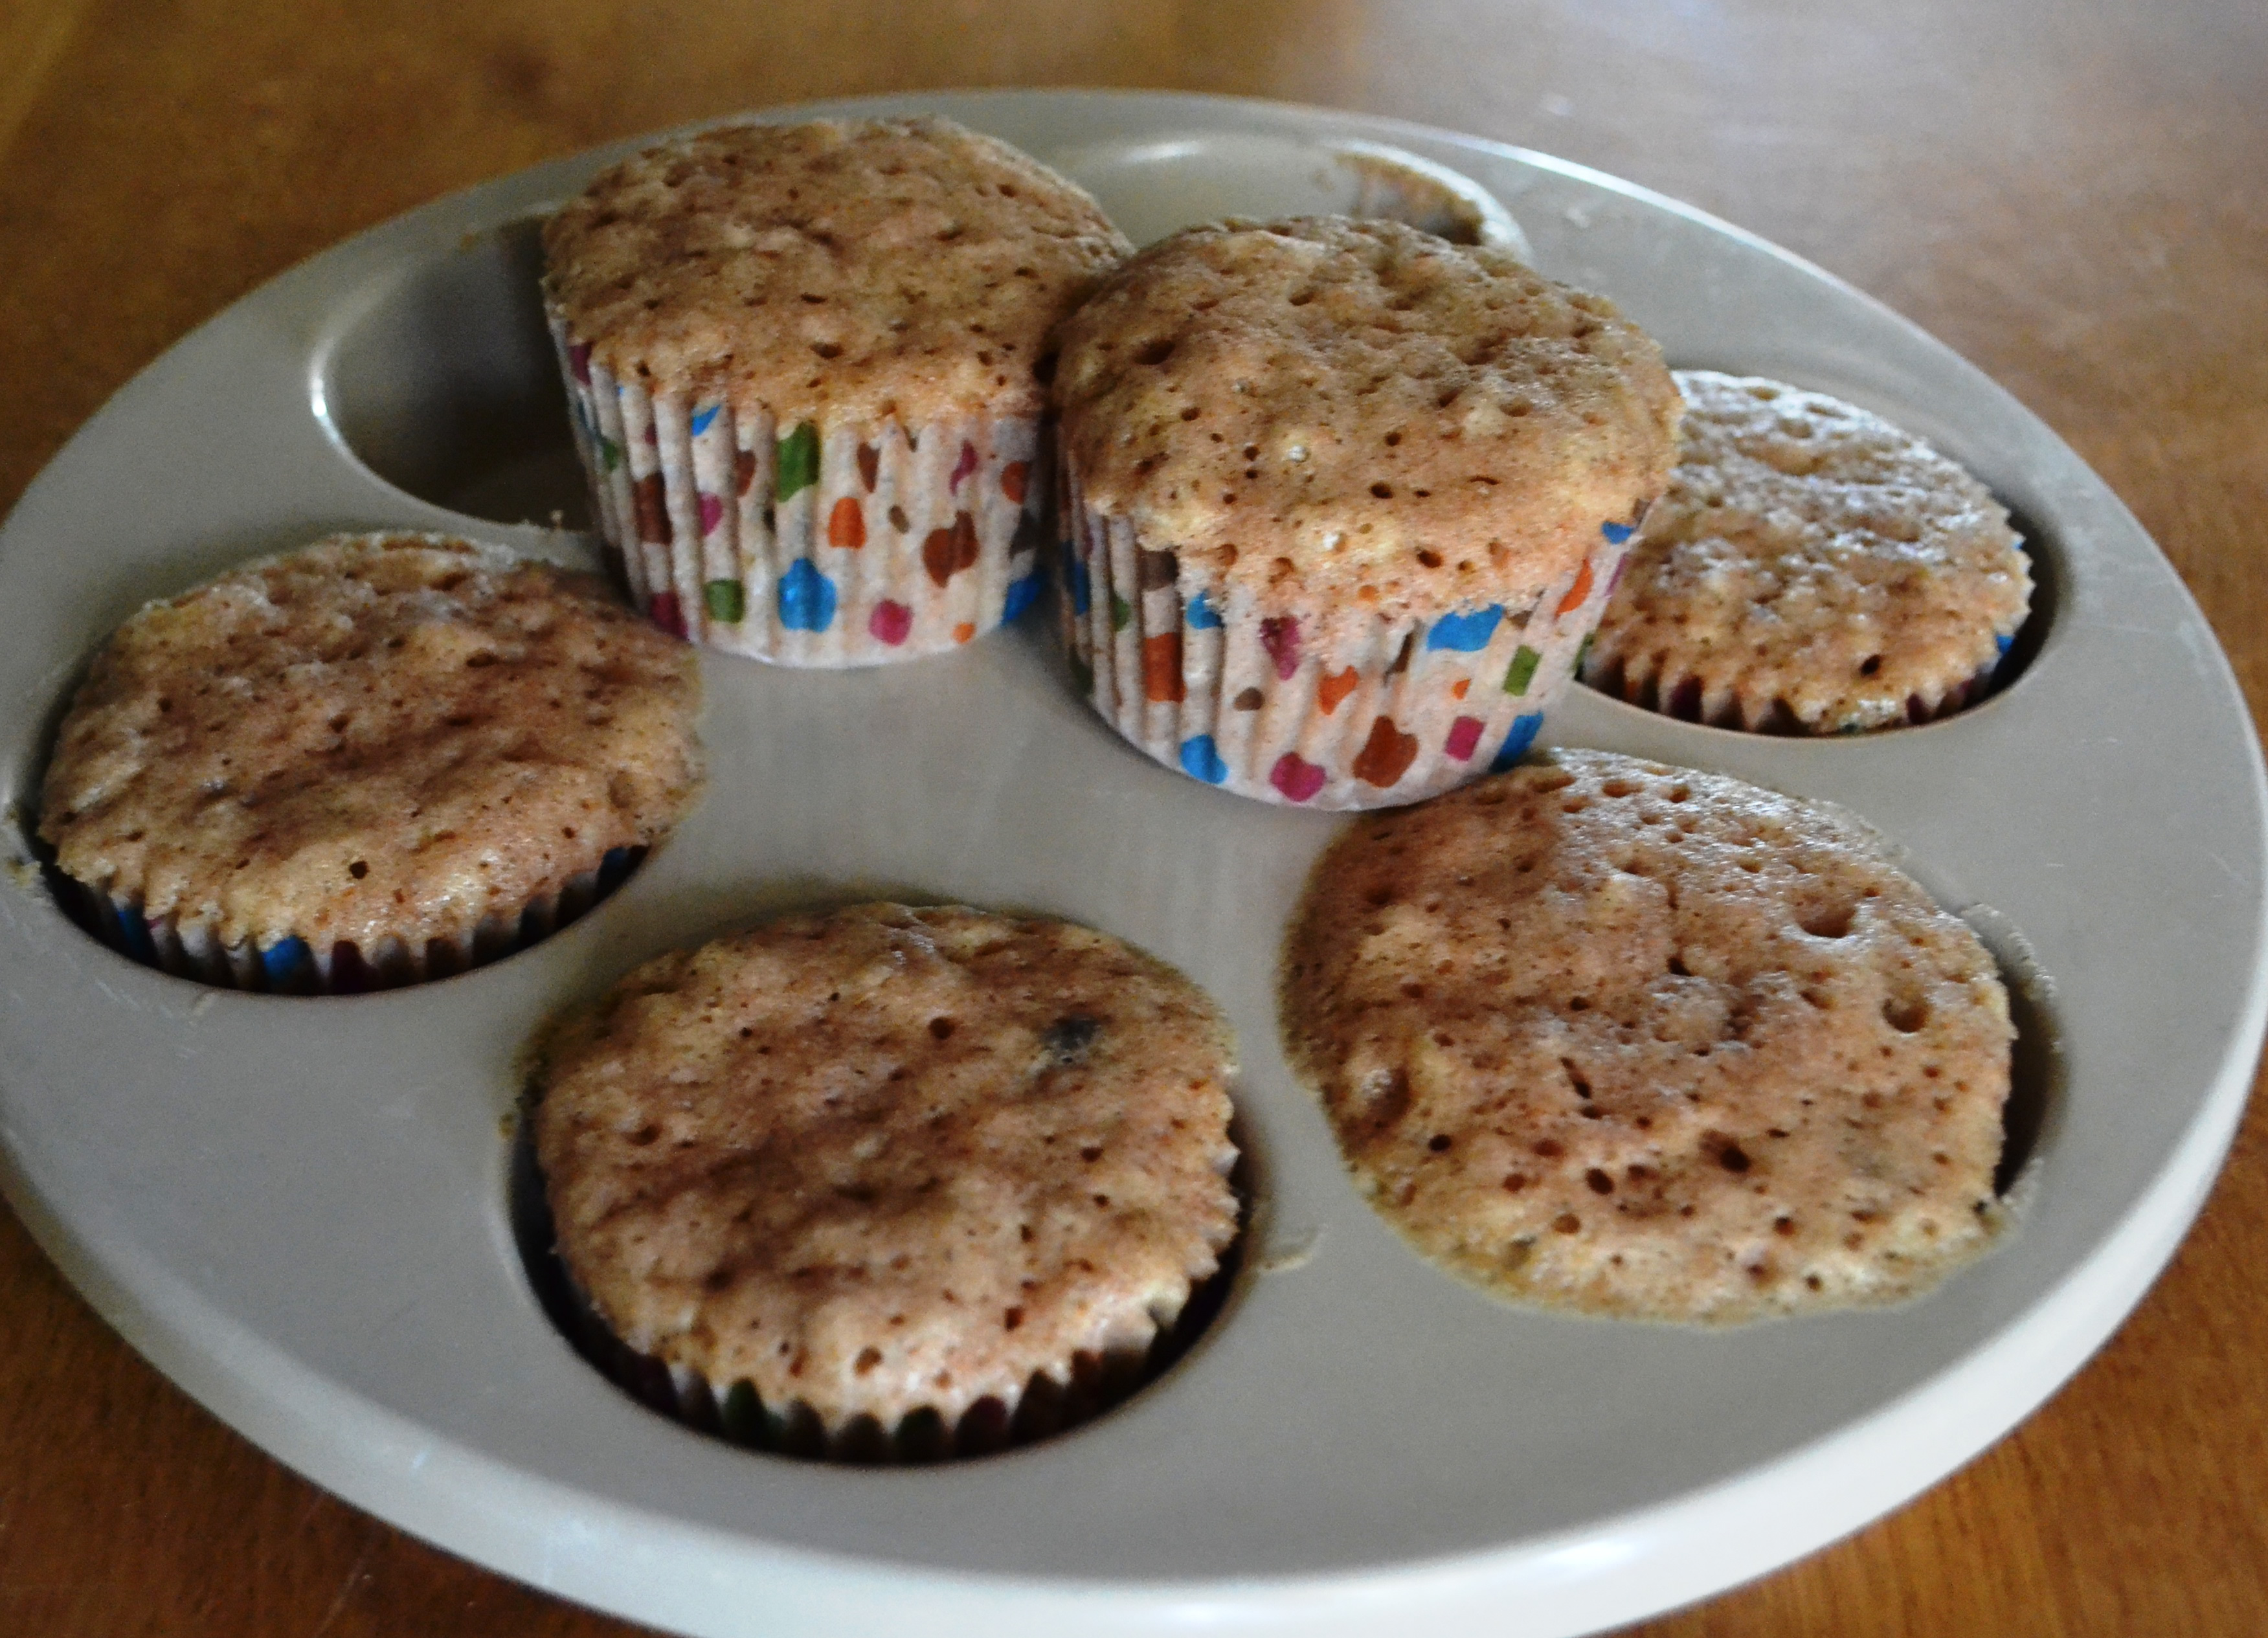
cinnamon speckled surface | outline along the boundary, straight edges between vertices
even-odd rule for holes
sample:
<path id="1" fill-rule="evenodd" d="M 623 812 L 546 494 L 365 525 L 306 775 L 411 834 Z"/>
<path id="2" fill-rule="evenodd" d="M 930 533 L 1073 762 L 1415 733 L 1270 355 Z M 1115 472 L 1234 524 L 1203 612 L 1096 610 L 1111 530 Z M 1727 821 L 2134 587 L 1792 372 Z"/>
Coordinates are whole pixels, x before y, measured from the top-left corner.
<path id="1" fill-rule="evenodd" d="M 1989 669 L 2025 617 L 2032 576 L 2004 509 L 1981 483 L 1919 439 L 1844 401 L 1771 380 L 1690 370 L 1675 377 L 1686 402 L 1680 460 L 1665 496 L 1649 513 L 1590 653 L 1585 676 L 1633 697 L 1695 691 L 1700 719 L 1758 727 L 1782 716 L 1807 732 L 1828 733 L 1903 725 L 1913 703 L 1926 712 Z"/>
<path id="2" fill-rule="evenodd" d="M 1287 1053 L 1324 1101 L 1358 1184 L 1392 1223 L 1430 1256 L 1510 1297 L 1634 1317 L 1720 1322 L 1910 1297 L 1984 1248 L 2002 1224 L 1993 1190 L 2012 1037 L 2006 993 L 1977 938 L 1889 863 L 1881 840 L 1845 816 L 1729 778 L 1605 753 L 1563 749 L 1499 778 L 1352 827 L 1319 862 L 1287 943 L 1283 992 Z"/>
<path id="3" fill-rule="evenodd" d="M 1227 1126 L 1233 1044 L 1218 1007 L 1183 978 L 1120 941 L 1082 927 L 976 911 L 879 904 L 782 920 L 639 967 L 548 1044 L 534 1129 L 566 1264 L 614 1331 L 634 1348 L 697 1371 L 719 1390 L 747 1380 L 767 1406 L 806 1405 L 830 1428 L 867 1414 L 887 1425 L 925 1406 L 953 1420 L 987 1396 L 1012 1409 L 1035 1375 L 1067 1380 L 1076 1355 L 1138 1352 L 1174 1318 L 1236 1230 Z"/>
<path id="4" fill-rule="evenodd" d="M 1270 613 L 1335 606 L 1395 619 L 1531 601 L 1596 543 L 1602 523 L 1624 523 L 1662 488 L 1673 460 L 1677 399 L 1657 347 L 1606 299 L 1551 282 L 1494 246 L 1456 246 L 1395 222 L 1309 218 L 1194 229 L 1144 251 L 1066 324 L 1057 386 L 1064 454 L 1092 509 L 1131 520 L 1149 544 L 1174 550 L 1200 583 L 1250 591 Z"/>
<path id="5" fill-rule="evenodd" d="M 595 870 L 608 852 L 652 844 L 684 813 L 701 784 L 701 753 L 691 727 L 701 691 L 690 650 L 632 614 L 598 580 L 457 538 L 392 535 L 332 537 L 300 551 L 261 560 L 134 616 L 109 639 L 73 700 L 42 786 L 40 830 L 67 875 L 234 945 L 296 936 L 313 943 L 453 938 Z"/>
<path id="6" fill-rule="evenodd" d="M 727 126 L 651 150 L 605 173 L 547 225 L 548 290 L 575 335 L 616 376 L 637 376 L 652 388 L 725 394 L 744 411 L 764 409 L 784 425 L 807 419 L 874 426 L 891 417 L 909 425 L 983 407 L 998 416 L 1035 415 L 1043 407 L 1047 334 L 1130 248 L 1087 195 L 1006 144 L 939 119 Z"/>

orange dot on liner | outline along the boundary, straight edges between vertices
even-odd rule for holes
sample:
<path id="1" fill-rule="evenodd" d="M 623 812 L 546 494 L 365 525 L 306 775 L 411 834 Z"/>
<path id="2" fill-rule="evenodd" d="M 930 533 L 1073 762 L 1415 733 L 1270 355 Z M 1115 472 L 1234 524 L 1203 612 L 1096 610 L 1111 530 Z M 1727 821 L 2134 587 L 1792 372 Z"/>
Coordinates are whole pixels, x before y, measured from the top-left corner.
<path id="1" fill-rule="evenodd" d="M 1355 689 L 1359 680 L 1359 674 L 1355 668 L 1351 667 L 1336 674 L 1324 673 L 1318 682 L 1318 703 L 1322 712 L 1327 715 L 1331 714 L 1341 701 Z"/>
<path id="2" fill-rule="evenodd" d="M 956 643 L 965 643 L 970 640 L 976 633 L 976 625 L 972 623 L 961 623 L 955 626 L 954 634 Z"/>
<path id="3" fill-rule="evenodd" d="M 1571 589 L 1557 607 L 1555 617 L 1564 617 L 1581 606 L 1589 594 L 1593 585 L 1593 573 L 1589 560 L 1586 558 Z"/>
<path id="4" fill-rule="evenodd" d="M 1452 684 L 1451 691 L 1454 698 L 1462 700 L 1466 697 L 1470 682 L 1470 678 L 1460 678 Z"/>

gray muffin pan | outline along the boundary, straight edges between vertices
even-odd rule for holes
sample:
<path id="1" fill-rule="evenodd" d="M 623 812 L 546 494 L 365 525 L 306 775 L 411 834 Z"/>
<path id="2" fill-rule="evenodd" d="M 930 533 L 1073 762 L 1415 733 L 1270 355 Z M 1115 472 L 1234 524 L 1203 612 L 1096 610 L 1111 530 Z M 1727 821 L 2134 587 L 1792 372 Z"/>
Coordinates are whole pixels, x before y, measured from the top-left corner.
<path id="1" fill-rule="evenodd" d="M 207 323 L 117 395 L 27 491 L 0 540 L 0 748 L 17 866 L 0 887 L 0 1121 L 8 1199 L 95 1309 L 182 1388 L 276 1457 L 402 1529 L 563 1596 L 693 1634 L 1574 1634 L 1638 1618 L 1776 1567 L 1875 1517 L 1960 1465 L 2039 1404 L 2116 1327 L 2168 1258 L 2208 1189 L 2239 1114 L 2263 1031 L 2264 778 L 2250 720 L 2222 653 L 2172 571 L 2115 497 L 2048 429 L 1972 367 L 1875 303 L 1759 240 L 1603 175 L 1479 140 L 1347 114 L 1182 96 L 962 93 L 830 105 L 827 112 L 947 114 L 1069 166 L 1154 231 L 1181 187 L 1199 213 L 1314 208 L 1331 144 L 1382 142 L 1463 174 L 1510 208 L 1546 272 L 1613 295 L 1681 364 L 1773 375 L 1845 396 L 1926 436 L 1981 475 L 2027 521 L 2043 590 L 2021 676 L 1982 706 L 1934 726 L 1826 743 L 1751 737 L 1675 722 L 1578 690 L 1548 736 L 1719 771 L 1854 809 L 1909 851 L 1914 873 L 1984 935 L 2019 991 L 2020 1227 L 1990 1256 L 1913 1305 L 1713 1332 L 1571 1318 L 1504 1306 L 1425 1265 L 1354 1194 L 1321 1115 L 1280 1061 L 1270 996 L 1277 942 L 1306 867 L 1338 822 L 1226 797 L 1140 756 L 1068 690 L 1044 617 L 942 659 L 836 675 L 704 656 L 712 783 L 696 814 L 612 899 L 547 943 L 473 974 L 394 994 L 310 1000 L 215 992 L 134 964 L 83 934 L 51 902 L 27 839 L 47 734 L 94 645 L 137 604 L 336 528 L 453 529 L 577 564 L 593 557 L 534 291 L 532 217 L 568 196 L 625 143 L 445 199 L 313 259 Z M 646 956 L 782 907 L 875 894 L 963 900 L 1086 921 L 1155 951 L 1219 997 L 1242 1036 L 1240 1112 L 1256 1189 L 1248 1251 L 1222 1314 L 1184 1359 L 1124 1406 L 1063 1437 L 978 1462 L 895 1471 L 833 1468 L 735 1450 L 657 1417 L 600 1378 L 544 1317 L 507 1214 L 508 1132 L 530 1029 Z"/>

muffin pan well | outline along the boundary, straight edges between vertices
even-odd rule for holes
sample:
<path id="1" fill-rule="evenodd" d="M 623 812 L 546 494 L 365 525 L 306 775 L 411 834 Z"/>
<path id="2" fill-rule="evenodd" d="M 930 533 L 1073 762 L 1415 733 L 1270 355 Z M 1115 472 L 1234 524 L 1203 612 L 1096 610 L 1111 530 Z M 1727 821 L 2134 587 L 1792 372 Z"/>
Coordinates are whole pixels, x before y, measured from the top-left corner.
<path id="1" fill-rule="evenodd" d="M 1783 741 L 1690 726 L 1579 690 L 1546 736 L 1713 769 L 1854 809 L 1906 848 L 1912 874 L 1977 926 L 2020 989 L 2019 1087 L 2036 1129 L 2020 1224 L 1998 1250 L 1916 1305 L 1714 1332 L 1567 1318 L 1499 1305 L 1425 1265 L 1361 1202 L 1275 1045 L 1276 945 L 1307 867 L 1338 822 L 1225 796 L 1141 758 L 1071 694 L 1041 616 L 951 656 L 832 675 L 703 656 L 712 780 L 702 805 L 622 889 L 570 928 L 490 968 L 386 996 L 306 999 L 214 992 L 130 963 L 74 928 L 41 887 L 30 840 L 44 725 L 35 711 L 0 727 L 12 869 L 0 890 L 0 1127 L 10 1200 L 98 1310 L 181 1386 L 269 1451 L 372 1512 L 509 1575 L 658 1627 L 699 1634 L 1260 1632 L 1573 1634 L 1629 1620 L 1757 1575 L 1867 1521 L 1963 1462 L 2047 1397 L 2139 1299 L 2201 1203 L 2238 1117 L 2261 1037 L 2266 794 L 2244 704 L 2195 605 L 2119 502 L 2053 434 L 1974 370 L 1879 306 L 1761 242 L 1608 178 L 1480 141 L 1354 116 L 1206 99 L 1045 92 L 943 95 L 834 105 L 828 113 L 943 112 L 1071 167 L 1113 204 L 1109 154 L 1173 139 L 1179 167 L 1251 193 L 1251 144 L 1381 141 L 1473 177 L 1519 218 L 1546 273 L 1612 294 L 1678 360 L 1781 377 L 1873 407 L 1959 458 L 2027 517 L 2054 566 L 2054 607 L 2022 676 L 1981 708 L 1863 741 Z M 1241 1133 L 1255 1157 L 1253 1218 L 1237 1288 L 1189 1357 L 1123 1406 L 1058 1438 L 983 1460 L 890 1472 L 845 1469 L 747 1453 L 654 1417 L 589 1369 L 547 1319 L 516 1242 L 506 1181 L 521 1050 L 537 1021 L 652 954 L 788 905 L 898 894 L 1086 920 L 1169 960 L 1219 999 L 1241 1034 Z M 526 289 L 525 219 L 569 194 L 626 143 L 438 202 L 288 273 L 180 343 L 92 420 L 29 490 L 0 536 L 0 680 L 14 700 L 55 699 L 120 617 L 243 558 L 345 527 L 451 528 L 564 561 L 591 561 L 589 539 L 540 525 L 579 505 Z"/>

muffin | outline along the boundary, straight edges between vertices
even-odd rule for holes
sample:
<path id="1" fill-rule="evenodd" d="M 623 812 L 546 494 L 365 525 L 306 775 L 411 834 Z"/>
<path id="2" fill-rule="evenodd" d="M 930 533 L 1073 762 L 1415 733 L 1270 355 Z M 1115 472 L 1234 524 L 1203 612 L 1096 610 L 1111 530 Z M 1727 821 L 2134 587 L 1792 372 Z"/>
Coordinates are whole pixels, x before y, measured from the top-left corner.
<path id="1" fill-rule="evenodd" d="M 1518 758 L 1575 666 L 1632 529 L 1672 465 L 1677 398 L 1655 345 L 1604 299 L 1551 283 L 1493 245 L 1458 246 L 1395 222 L 1316 218 L 1196 228 L 1159 243 L 1126 265 L 1064 328 L 1057 387 L 1064 461 L 1063 608 L 1076 679 L 1100 713 L 1153 758 L 1243 796 L 1329 808 L 1408 802 Z"/>
<path id="2" fill-rule="evenodd" d="M 173 972 L 243 988 L 341 992 L 443 976 L 543 935 L 609 886 L 688 808 L 699 785 L 698 679 L 691 654 L 615 601 L 600 581 L 464 540 L 426 535 L 334 535 L 300 551 L 258 560 L 179 597 L 147 605 L 112 635 L 72 700 L 43 783 L 39 828 L 61 877 L 110 942 Z"/>
<path id="3" fill-rule="evenodd" d="M 863 665 L 953 648 L 1012 617 L 1036 597 L 1049 458 L 1043 424 L 1048 332 L 1130 248 L 1086 194 L 1012 148 L 940 119 L 727 126 L 652 149 L 604 173 L 547 224 L 545 296 L 601 533 L 638 605 L 666 629 L 725 650 L 805 667 Z"/>
<path id="4" fill-rule="evenodd" d="M 1687 404 L 1680 460 L 1664 499 L 1650 512 L 1585 663 L 1584 681 L 1603 690 L 1684 719 L 1756 731 L 1833 734 L 1918 723 L 1953 712 L 1984 693 L 2025 617 L 2032 586 L 2026 557 L 2005 510 L 1979 482 L 1918 439 L 1849 403 L 1774 381 L 1692 370 L 1675 376 Z"/>
<path id="5" fill-rule="evenodd" d="M 659 1388 L 662 1406 L 751 1443 L 839 1457 L 904 1458 L 983 1450 L 1089 1413 L 1133 1383 L 1237 1232 L 1227 1085 L 1233 1070 L 1230 1030 L 1210 999 L 1162 963 L 1085 927 L 965 909 L 873 904 L 784 919 L 643 965 L 542 1042 L 531 1118 L 562 1262 L 606 1339 L 601 1355 L 620 1381 Z"/>
<path id="6" fill-rule="evenodd" d="M 1719 1322 L 1905 1298 L 1989 1246 L 2004 1221 L 1994 1187 L 2014 1039 L 2006 992 L 1976 936 L 1895 867 L 1883 840 L 1845 815 L 1727 778 L 1592 751 L 1565 751 L 1417 808 L 1361 821 L 1322 857 L 1291 931 L 1281 978 L 1287 1054 L 1323 1102 L 1355 1179 L 1383 1216 L 1430 1258 L 1501 1295 L 1557 1308 L 1656 1320 Z"/>

